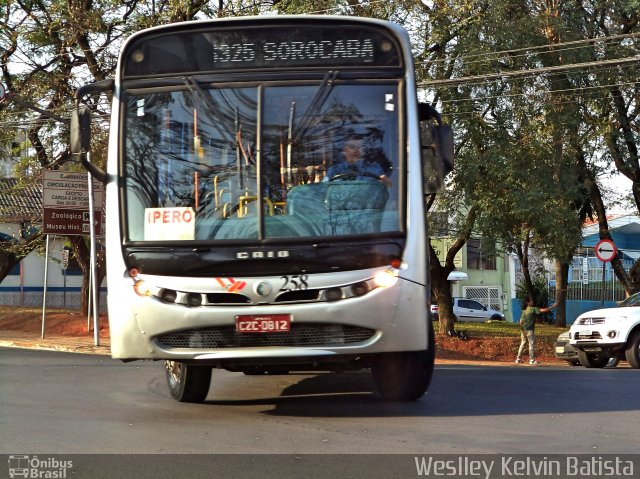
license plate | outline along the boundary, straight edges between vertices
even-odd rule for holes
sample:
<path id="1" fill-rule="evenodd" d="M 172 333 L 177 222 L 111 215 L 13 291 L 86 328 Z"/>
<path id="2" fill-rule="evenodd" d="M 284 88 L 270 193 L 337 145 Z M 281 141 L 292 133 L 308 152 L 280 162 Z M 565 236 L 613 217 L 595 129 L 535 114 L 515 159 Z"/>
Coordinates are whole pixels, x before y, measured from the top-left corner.
<path id="1" fill-rule="evenodd" d="M 565 351 L 565 347 L 563 346 L 556 346 L 555 351 L 556 349 L 556 353 L 564 353 Z"/>
<path id="2" fill-rule="evenodd" d="M 236 316 L 236 331 L 240 333 L 263 333 L 286 332 L 290 331 L 291 317 L 289 314 L 271 314 L 267 315 L 240 315 Z"/>

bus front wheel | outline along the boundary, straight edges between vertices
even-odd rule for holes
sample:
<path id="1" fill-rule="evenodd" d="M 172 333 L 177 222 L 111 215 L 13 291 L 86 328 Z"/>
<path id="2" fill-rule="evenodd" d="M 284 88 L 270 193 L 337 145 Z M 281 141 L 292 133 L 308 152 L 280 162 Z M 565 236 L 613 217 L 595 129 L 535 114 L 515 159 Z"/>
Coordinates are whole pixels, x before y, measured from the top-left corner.
<path id="1" fill-rule="evenodd" d="M 191 365 L 176 361 L 165 361 L 165 370 L 167 382 L 171 396 L 176 400 L 182 402 L 199 403 L 204 401 L 208 393 L 211 381 L 212 367 Z"/>
<path id="2" fill-rule="evenodd" d="M 424 351 L 385 353 L 379 355 L 373 363 L 371 369 L 376 390 L 383 399 L 393 401 L 410 401 L 419 399 L 427 391 L 433 373 L 435 354 L 435 341 L 433 329 L 430 324 L 428 331 L 429 349 Z"/>
<path id="3" fill-rule="evenodd" d="M 387 353 L 381 354 L 374 362 L 371 369 L 374 382 L 377 391 L 384 400 L 395 401 L 410 401 L 419 399 L 427 391 L 433 371 L 434 356 L 431 349 L 426 351 Z"/>

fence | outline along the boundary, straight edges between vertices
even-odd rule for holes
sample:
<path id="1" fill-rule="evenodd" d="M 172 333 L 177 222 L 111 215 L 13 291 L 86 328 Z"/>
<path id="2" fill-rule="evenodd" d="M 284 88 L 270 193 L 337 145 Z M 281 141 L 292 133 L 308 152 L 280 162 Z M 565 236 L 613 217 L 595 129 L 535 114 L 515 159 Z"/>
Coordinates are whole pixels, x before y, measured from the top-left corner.
<path id="1" fill-rule="evenodd" d="M 42 307 L 43 301 L 43 289 L 37 289 L 34 291 L 0 291 L 0 305 L 10 306 Z M 47 292 L 47 300 L 46 302 L 47 308 L 53 308 L 80 309 L 81 299 L 79 291 L 69 291 L 65 292 L 57 290 Z M 105 291 L 101 291 L 99 302 L 99 309 L 101 314 L 106 313 L 107 305 Z"/>
<path id="2" fill-rule="evenodd" d="M 581 282 L 569 282 L 567 290 L 567 300 L 586 301 L 612 301 L 617 302 L 626 299 L 626 293 L 620 282 L 616 279 L 604 282 L 604 288 L 601 282 L 596 282 L 585 284 Z M 556 289 L 555 285 L 550 285 L 549 290 L 551 298 L 556 298 Z"/>
<path id="3" fill-rule="evenodd" d="M 624 300 L 626 296 L 625 290 L 613 271 L 610 263 L 603 263 L 596 258 L 592 248 L 580 248 L 579 255 L 573 257 L 569 270 L 567 293 L 567 300 L 576 301 L 595 301 L 616 302 Z M 555 281 L 555 272 L 553 263 L 541 261 L 537 258 L 529 258 L 538 261 L 534 269 L 543 270 L 549 286 L 551 298 L 555 297 L 556 288 Z M 518 261 L 516 259 L 515 272 L 516 285 L 522 280 L 522 272 Z M 622 261 L 624 269 L 628 271 L 633 266 L 633 260 L 626 256 Z M 604 269 L 604 287 L 603 284 L 603 267 Z"/>

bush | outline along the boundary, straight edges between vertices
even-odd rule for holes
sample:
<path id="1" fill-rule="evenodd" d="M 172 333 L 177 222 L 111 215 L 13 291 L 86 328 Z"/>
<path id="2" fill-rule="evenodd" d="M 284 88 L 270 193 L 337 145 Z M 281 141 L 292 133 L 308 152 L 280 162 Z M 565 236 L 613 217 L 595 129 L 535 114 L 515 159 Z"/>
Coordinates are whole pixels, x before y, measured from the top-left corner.
<path id="1" fill-rule="evenodd" d="M 547 280 L 543 274 L 537 273 L 532 276 L 533 295 L 534 305 L 538 307 L 546 307 L 550 305 L 550 294 Z M 516 298 L 520 300 L 523 311 L 526 307 L 526 301 L 528 297 L 527 288 L 523 279 L 516 284 Z M 548 324 L 553 324 L 555 317 L 555 313 L 553 310 L 550 312 L 544 313 L 539 317 L 537 322 L 542 322 Z"/>

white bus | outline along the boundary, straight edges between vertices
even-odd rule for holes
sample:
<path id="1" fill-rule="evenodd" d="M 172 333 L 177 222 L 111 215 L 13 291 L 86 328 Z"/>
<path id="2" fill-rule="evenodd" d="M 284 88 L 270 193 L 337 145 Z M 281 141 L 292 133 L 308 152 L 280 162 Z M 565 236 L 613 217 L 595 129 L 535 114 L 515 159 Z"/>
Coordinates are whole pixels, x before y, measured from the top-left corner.
<path id="1" fill-rule="evenodd" d="M 423 195 L 449 171 L 453 153 L 451 131 L 432 108 L 418 104 L 409 39 L 403 28 L 388 22 L 350 17 L 279 16 L 238 18 L 173 24 L 140 31 L 128 39 L 121 52 L 115 78 L 81 87 L 76 94 L 78 108 L 73 114 L 72 147 L 90 172 L 106 184 L 106 234 L 109 318 L 112 356 L 124 360 L 152 359 L 165 361 L 167 382 L 172 396 L 179 401 L 200 402 L 207 398 L 213 367 L 252 374 L 370 369 L 379 395 L 388 400 L 415 400 L 427 390 L 435 361 Z M 90 161 L 89 107 L 80 102 L 103 91 L 113 95 L 108 157 L 105 172 Z M 420 119 L 436 119 L 430 127 L 434 144 L 422 145 Z"/>

